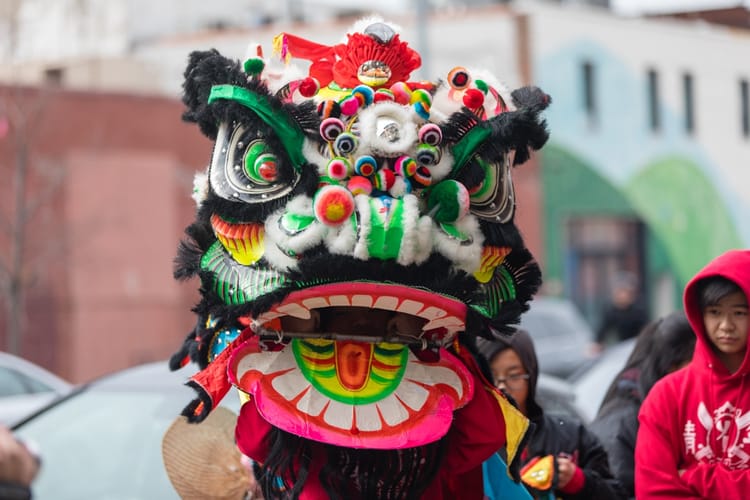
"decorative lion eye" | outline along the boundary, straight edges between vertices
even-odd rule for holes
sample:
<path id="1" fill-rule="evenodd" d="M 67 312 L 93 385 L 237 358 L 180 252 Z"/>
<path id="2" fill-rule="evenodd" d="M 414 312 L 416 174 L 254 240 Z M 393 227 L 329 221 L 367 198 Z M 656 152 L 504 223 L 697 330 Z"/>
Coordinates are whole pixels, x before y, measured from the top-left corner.
<path id="1" fill-rule="evenodd" d="M 266 144 L 258 140 L 250 144 L 245 155 L 245 174 L 253 181 L 259 184 L 269 184 L 276 181 L 278 177 L 276 156 L 268 152 Z"/>
<path id="2" fill-rule="evenodd" d="M 234 126 L 223 122 L 218 131 L 209 177 L 211 188 L 219 197 L 229 200 L 250 203 L 262 203 L 288 194 L 299 180 L 299 175 L 287 164 L 287 175 L 282 175 L 284 165 L 283 161 L 262 137 L 252 133 L 241 124 Z"/>
<path id="3" fill-rule="evenodd" d="M 448 82 L 451 87 L 457 90 L 461 90 L 466 88 L 471 82 L 471 78 L 470 75 L 466 69 L 462 67 L 455 67 L 449 72 L 448 77 Z"/>
<path id="4" fill-rule="evenodd" d="M 477 190 L 471 194 L 471 212 L 478 217 L 496 223 L 506 223 L 512 219 L 515 211 L 515 197 L 514 188 L 511 177 L 511 170 L 512 158 L 508 155 L 504 155 L 500 160 L 489 162 L 476 158 L 474 159 L 484 171 L 484 179 Z"/>

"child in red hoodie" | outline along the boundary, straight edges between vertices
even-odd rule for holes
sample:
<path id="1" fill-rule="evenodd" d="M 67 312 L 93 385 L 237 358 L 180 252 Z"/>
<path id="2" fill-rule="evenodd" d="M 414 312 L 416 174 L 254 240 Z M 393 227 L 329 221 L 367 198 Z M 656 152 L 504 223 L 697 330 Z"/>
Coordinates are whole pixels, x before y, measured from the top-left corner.
<path id="1" fill-rule="evenodd" d="M 639 416 L 640 424 L 635 453 L 635 486 L 637 498 L 706 499 L 737 500 L 746 499 L 750 493 L 750 368 L 750 358 L 747 347 L 749 324 L 748 317 L 748 298 L 750 294 L 750 250 L 733 250 L 725 253 L 712 261 L 687 284 L 684 296 L 685 311 L 697 338 L 694 355 L 690 364 L 658 381 L 644 401 Z"/>

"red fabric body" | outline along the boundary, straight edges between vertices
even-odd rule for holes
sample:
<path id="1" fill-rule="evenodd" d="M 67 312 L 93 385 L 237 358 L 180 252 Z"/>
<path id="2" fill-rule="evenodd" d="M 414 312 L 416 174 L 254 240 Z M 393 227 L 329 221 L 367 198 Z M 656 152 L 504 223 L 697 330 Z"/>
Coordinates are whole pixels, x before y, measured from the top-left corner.
<path id="1" fill-rule="evenodd" d="M 486 390 L 480 380 L 475 377 L 475 391 L 474 396 L 467 405 L 454 413 L 454 422 L 447 436 L 448 441 L 444 458 L 438 475 L 422 496 L 422 498 L 432 500 L 448 499 L 467 500 L 480 500 L 484 498 L 481 466 L 483 462 L 505 444 L 505 427 L 502 412 L 493 395 Z M 262 418 L 251 400 L 242 406 L 236 429 L 236 439 L 240 450 L 254 460 L 263 463 L 269 453 L 268 444 L 265 438 L 272 429 L 271 425 Z M 319 480 L 319 475 L 324 459 L 323 446 L 314 446 L 311 470 L 300 498 L 302 500 L 315 500 L 329 498 Z"/>

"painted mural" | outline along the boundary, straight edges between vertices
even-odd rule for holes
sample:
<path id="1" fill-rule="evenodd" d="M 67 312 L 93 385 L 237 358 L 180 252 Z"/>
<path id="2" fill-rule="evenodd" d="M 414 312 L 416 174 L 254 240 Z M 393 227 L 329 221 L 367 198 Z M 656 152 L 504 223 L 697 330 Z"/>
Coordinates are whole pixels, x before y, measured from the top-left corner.
<path id="1" fill-rule="evenodd" d="M 750 211 L 749 203 L 722 173 L 716 162 L 697 140 L 685 132 L 681 112 L 661 104 L 661 128 L 655 133 L 649 126 L 646 76 L 631 68 L 594 41 L 582 39 L 536 59 L 535 78 L 555 98 L 547 114 L 552 133 L 550 142 L 542 156 L 542 180 L 545 208 L 546 278 L 564 278 L 564 238 L 561 227 L 567 217 L 590 214 L 628 215 L 638 217 L 646 224 L 653 253 L 663 254 L 679 288 L 706 262 L 725 249 L 750 246 L 750 222 L 746 216 Z M 589 61 L 595 69 L 595 109 L 587 112 L 583 104 L 583 92 L 580 68 L 582 61 Z"/>

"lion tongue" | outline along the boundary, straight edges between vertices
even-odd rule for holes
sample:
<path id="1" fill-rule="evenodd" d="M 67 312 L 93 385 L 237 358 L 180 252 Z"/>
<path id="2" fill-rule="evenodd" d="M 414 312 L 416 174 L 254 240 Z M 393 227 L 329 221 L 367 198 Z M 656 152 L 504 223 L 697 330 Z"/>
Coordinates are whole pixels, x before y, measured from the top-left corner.
<path id="1" fill-rule="evenodd" d="M 337 376 L 341 385 L 349 390 L 356 391 L 362 389 L 365 385 L 369 377 L 371 360 L 373 349 L 373 344 L 364 342 L 344 341 L 336 342 L 336 358 Z"/>

